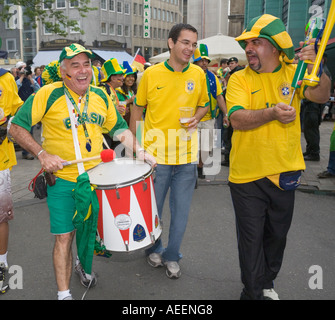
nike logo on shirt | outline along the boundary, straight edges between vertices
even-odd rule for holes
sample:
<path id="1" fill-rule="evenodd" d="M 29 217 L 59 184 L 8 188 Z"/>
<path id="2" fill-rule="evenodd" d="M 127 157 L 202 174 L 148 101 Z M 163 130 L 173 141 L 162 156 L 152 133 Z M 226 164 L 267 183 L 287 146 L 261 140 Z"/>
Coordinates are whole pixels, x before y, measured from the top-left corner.
<path id="1" fill-rule="evenodd" d="M 262 90 L 263 89 L 261 89 L 251 92 L 251 94 L 254 94 Z"/>

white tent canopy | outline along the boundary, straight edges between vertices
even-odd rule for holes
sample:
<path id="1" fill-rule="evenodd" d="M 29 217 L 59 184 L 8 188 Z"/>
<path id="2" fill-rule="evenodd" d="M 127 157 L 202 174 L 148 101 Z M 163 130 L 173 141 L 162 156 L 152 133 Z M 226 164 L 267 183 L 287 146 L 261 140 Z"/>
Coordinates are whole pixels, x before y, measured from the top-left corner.
<path id="1" fill-rule="evenodd" d="M 108 60 L 112 58 L 116 58 L 121 65 L 124 61 L 128 61 L 130 64 L 133 60 L 133 57 L 126 52 L 124 51 L 120 51 L 96 50 L 92 49 L 93 53 L 94 53 L 100 57 L 105 60 Z M 61 52 L 61 50 L 53 50 L 49 51 L 39 51 L 33 60 L 33 66 L 47 65 L 51 62 L 55 60 L 58 60 Z"/>
<path id="2" fill-rule="evenodd" d="M 198 44 L 204 43 L 208 46 L 209 56 L 211 60 L 211 64 L 219 63 L 222 58 L 226 58 L 235 57 L 239 60 L 239 64 L 243 65 L 247 64 L 245 53 L 238 43 L 233 37 L 225 36 L 219 33 L 218 35 L 206 38 L 198 41 Z M 150 58 L 149 61 L 153 64 L 164 61 L 169 58 L 170 55 L 168 51 Z"/>

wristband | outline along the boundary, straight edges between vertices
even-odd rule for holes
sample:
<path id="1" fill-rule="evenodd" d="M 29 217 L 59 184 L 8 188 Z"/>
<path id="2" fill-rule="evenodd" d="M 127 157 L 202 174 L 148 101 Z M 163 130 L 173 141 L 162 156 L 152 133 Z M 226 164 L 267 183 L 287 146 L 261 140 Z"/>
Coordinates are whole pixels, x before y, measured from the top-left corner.
<path id="1" fill-rule="evenodd" d="M 39 157 L 41 153 L 45 151 L 46 150 L 42 149 L 37 153 L 36 157 L 38 158 Z"/>

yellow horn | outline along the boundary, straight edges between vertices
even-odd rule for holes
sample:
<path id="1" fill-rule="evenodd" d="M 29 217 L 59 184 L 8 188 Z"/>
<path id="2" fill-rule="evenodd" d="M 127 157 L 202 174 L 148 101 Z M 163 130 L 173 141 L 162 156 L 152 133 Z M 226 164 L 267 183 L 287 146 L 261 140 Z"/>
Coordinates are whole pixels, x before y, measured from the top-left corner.
<path id="1" fill-rule="evenodd" d="M 319 68 L 321 62 L 331 33 L 335 22 L 335 1 L 333 0 L 330 7 L 328 15 L 321 42 L 320 43 L 319 49 L 314 62 L 308 61 L 305 62 L 308 63 L 313 63 L 314 65 L 311 74 L 304 77 L 305 84 L 309 86 L 317 86 L 320 80 L 318 76 L 317 75 Z"/>

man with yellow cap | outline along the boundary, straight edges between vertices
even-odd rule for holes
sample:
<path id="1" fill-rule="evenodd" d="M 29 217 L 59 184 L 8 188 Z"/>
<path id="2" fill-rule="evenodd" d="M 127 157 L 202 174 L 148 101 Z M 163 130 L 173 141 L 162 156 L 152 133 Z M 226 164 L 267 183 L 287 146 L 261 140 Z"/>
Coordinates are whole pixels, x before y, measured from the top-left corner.
<path id="1" fill-rule="evenodd" d="M 210 103 L 209 102 L 210 107 L 207 113 L 200 121 L 198 125 L 199 141 L 199 153 L 198 176 L 201 180 L 205 178 L 203 167 L 213 150 L 213 141 L 215 122 L 220 110 L 223 112 L 223 124 L 228 127 L 229 123 L 227 115 L 226 105 L 224 100 L 222 88 L 218 78 L 217 78 L 215 74 L 208 70 L 208 66 L 211 60 L 209 59 L 208 48 L 206 44 L 200 44 L 193 56 L 193 63 L 197 65 L 203 69 L 206 75 L 207 86 L 207 90 Z"/>
<path id="2" fill-rule="evenodd" d="M 230 162 L 229 184 L 236 217 L 241 276 L 244 287 L 240 299 L 279 299 L 273 288 L 273 282 L 281 267 L 286 242 L 286 238 L 292 219 L 294 204 L 294 189 L 299 185 L 301 170 L 305 169 L 300 140 L 301 133 L 299 116 L 300 110 L 300 100 L 304 97 L 318 103 L 325 103 L 329 97 L 330 79 L 323 73 L 317 87 L 308 87 L 303 84 L 297 91 L 291 104 L 292 90 L 291 85 L 297 65 L 286 63 L 294 59 L 294 47 L 282 21 L 272 15 L 266 14 L 251 20 L 242 34 L 236 39 L 245 51 L 249 66 L 232 74 L 228 83 L 226 99 L 229 119 L 234 129 Z M 315 60 L 314 46 L 305 46 L 299 54 L 301 60 Z M 311 72 L 312 65 L 308 65 L 308 72 Z"/>
<path id="3" fill-rule="evenodd" d="M 66 162 L 75 159 L 82 159 L 99 156 L 102 150 L 102 129 L 107 129 L 112 136 L 118 130 L 117 136 L 125 138 L 123 143 L 134 151 L 141 160 L 146 159 L 155 165 L 155 159 L 151 156 L 145 154 L 128 128 L 125 122 L 116 110 L 115 106 L 108 95 L 100 88 L 90 85 L 92 77 L 92 72 L 91 64 L 92 52 L 78 44 L 72 44 L 62 50 L 59 60 L 62 81 L 58 81 L 44 86 L 34 95 L 29 98 L 21 108 L 12 122 L 10 133 L 19 144 L 38 158 L 43 169 L 49 173 L 53 173 L 56 177 L 54 184 L 48 186 L 47 195 L 47 201 L 50 214 L 50 230 L 55 236 L 55 244 L 53 252 L 53 259 L 59 300 L 72 299 L 69 288 L 72 271 L 72 252 L 71 248 L 75 230 L 73 219 L 76 208 L 76 204 L 72 190 L 76 188 L 78 178 L 83 176 L 87 170 L 96 166 L 101 160 L 93 160 L 82 163 L 70 165 L 65 165 Z M 88 274 L 77 262 L 76 269 L 84 286 L 93 285 L 97 282 L 93 272 Z M 41 120 L 44 139 L 42 147 L 35 141 L 29 132 L 30 128 Z"/>

